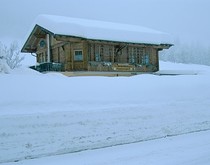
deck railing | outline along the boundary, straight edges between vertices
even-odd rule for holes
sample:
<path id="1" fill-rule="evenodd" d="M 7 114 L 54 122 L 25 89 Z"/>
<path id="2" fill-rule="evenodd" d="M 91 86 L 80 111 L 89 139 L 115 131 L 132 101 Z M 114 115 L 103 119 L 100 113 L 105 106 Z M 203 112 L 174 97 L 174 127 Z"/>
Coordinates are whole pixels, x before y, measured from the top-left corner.
<path id="1" fill-rule="evenodd" d="M 48 63 L 43 63 L 36 65 L 30 67 L 30 68 L 38 71 L 41 72 L 53 71 L 57 71 L 59 72 L 64 71 L 64 64 L 60 63 L 46 62 Z"/>

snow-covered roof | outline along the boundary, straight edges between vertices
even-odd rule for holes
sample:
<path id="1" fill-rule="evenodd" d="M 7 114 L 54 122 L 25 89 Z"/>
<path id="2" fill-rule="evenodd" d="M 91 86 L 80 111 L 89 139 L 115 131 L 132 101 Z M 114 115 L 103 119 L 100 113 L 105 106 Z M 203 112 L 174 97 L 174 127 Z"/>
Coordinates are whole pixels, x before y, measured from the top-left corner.
<path id="1" fill-rule="evenodd" d="M 141 43 L 148 44 L 171 44 L 171 38 L 169 34 L 158 31 L 151 29 L 135 25 L 131 25 L 119 23 L 106 22 L 102 21 L 91 20 L 78 18 L 73 18 L 61 16 L 49 15 L 41 15 L 39 16 L 38 16 L 34 23 L 34 25 L 38 25 L 48 30 L 54 34 L 61 35 L 73 36 L 78 37 L 89 39 L 98 40 L 112 41 L 121 42 Z"/>

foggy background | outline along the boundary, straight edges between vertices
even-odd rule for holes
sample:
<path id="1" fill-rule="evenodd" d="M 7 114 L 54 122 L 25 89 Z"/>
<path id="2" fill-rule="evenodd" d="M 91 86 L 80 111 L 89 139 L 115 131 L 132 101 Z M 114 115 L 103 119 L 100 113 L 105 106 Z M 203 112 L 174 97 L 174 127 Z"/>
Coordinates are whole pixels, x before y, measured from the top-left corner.
<path id="1" fill-rule="evenodd" d="M 165 53 L 168 55 L 162 57 L 163 59 L 168 60 L 168 56 L 174 56 L 173 53 L 180 53 L 181 49 L 187 48 L 193 53 L 194 46 L 201 51 L 196 53 L 196 57 L 200 52 L 205 50 L 205 56 L 209 56 L 210 50 L 210 0 L 58 0 L 4 0 L 0 0 L 0 40 L 3 44 L 9 41 L 18 40 L 20 43 L 25 42 L 24 39 L 36 17 L 40 14 L 50 14 L 82 18 L 101 20 L 115 22 L 125 23 L 139 25 L 151 28 L 171 34 L 173 36 L 175 47 Z M 185 55 L 189 56 L 190 52 L 185 52 Z M 170 60 L 175 60 L 171 58 Z M 183 50 L 182 55 L 183 57 Z M 209 63 L 210 65 L 210 58 Z"/>

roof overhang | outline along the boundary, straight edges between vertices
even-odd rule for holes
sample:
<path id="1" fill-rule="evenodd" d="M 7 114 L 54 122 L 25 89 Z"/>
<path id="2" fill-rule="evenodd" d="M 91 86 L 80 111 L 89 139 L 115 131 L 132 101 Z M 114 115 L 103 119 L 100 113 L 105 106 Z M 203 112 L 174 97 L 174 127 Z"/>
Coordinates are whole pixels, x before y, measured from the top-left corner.
<path id="1" fill-rule="evenodd" d="M 26 53 L 35 53 L 37 49 L 37 46 L 38 44 L 41 39 L 45 39 L 46 38 L 46 34 L 49 34 L 54 35 L 53 33 L 46 29 L 38 25 L 35 25 L 32 31 L 28 37 L 21 50 L 21 52 Z"/>

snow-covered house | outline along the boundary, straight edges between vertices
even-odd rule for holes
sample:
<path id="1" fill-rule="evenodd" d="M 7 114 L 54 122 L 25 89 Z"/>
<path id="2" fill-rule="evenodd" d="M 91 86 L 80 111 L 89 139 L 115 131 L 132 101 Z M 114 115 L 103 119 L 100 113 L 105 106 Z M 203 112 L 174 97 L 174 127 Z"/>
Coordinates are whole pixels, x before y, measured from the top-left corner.
<path id="1" fill-rule="evenodd" d="M 36 53 L 37 62 L 40 66 L 40 71 L 49 70 L 76 71 L 95 71 L 118 72 L 116 71 L 125 72 L 153 72 L 159 70 L 159 65 L 158 52 L 164 49 L 168 49 L 172 45 L 170 41 L 170 37 L 168 34 L 139 26 L 116 23 L 98 21 L 49 15 L 40 15 L 36 20 L 21 51 L 21 52 L 32 53 Z"/>

